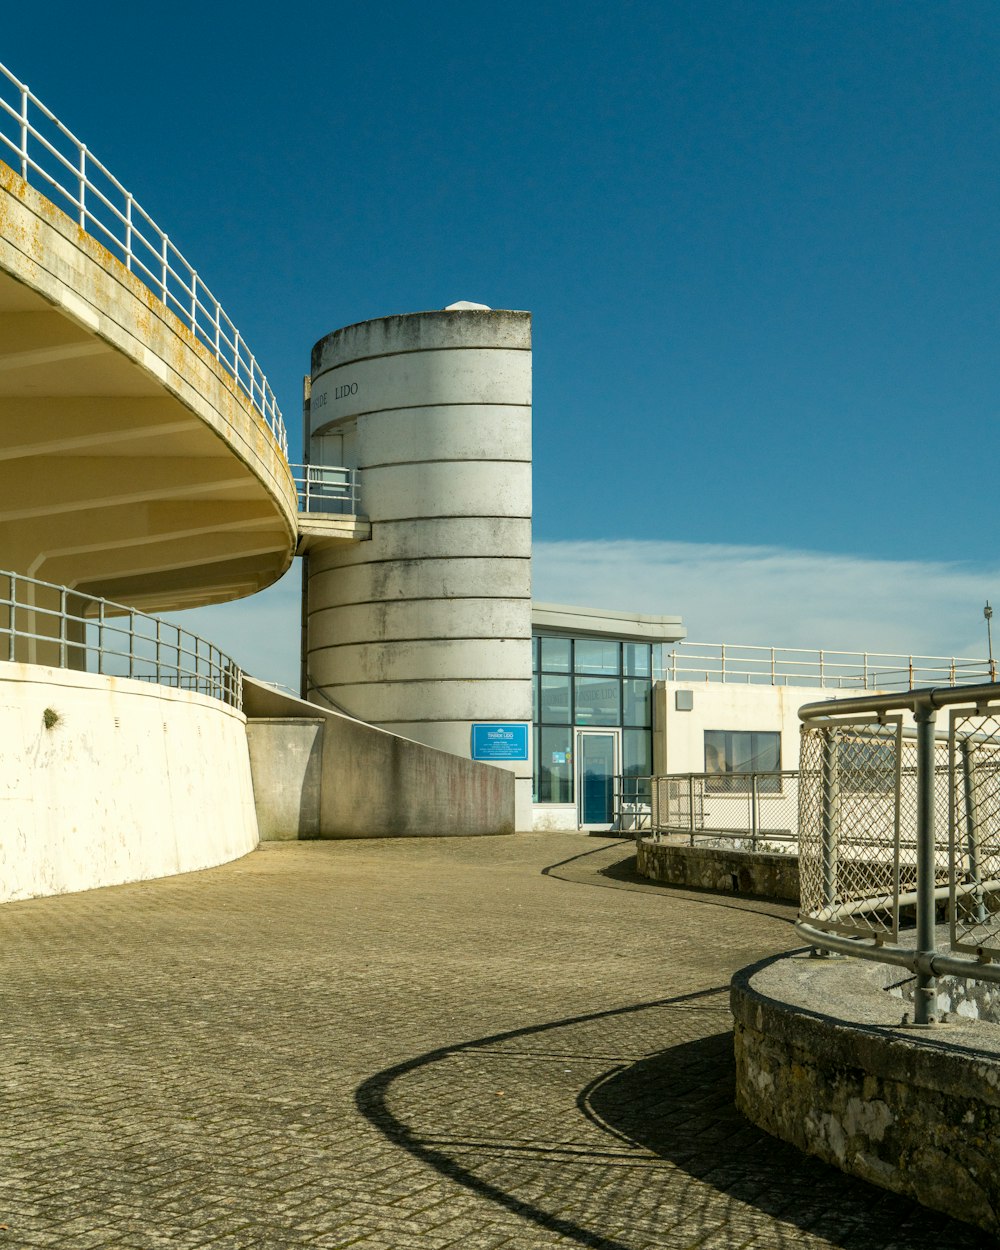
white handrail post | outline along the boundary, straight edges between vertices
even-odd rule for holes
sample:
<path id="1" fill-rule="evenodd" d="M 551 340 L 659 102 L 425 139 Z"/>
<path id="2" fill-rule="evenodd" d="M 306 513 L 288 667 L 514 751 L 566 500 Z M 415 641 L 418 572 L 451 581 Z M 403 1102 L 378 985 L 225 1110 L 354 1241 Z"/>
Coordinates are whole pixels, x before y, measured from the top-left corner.
<path id="1" fill-rule="evenodd" d="M 196 291 L 198 279 L 197 271 L 191 270 L 191 295 L 190 316 L 192 333 L 197 331 L 197 319 L 196 315 L 197 307 L 197 296 Z"/>
<path id="2" fill-rule="evenodd" d="M 10 631 L 8 653 L 8 660 L 14 662 L 16 653 L 15 647 L 16 629 L 17 583 L 16 574 L 10 574 L 10 608 L 9 621 Z"/>
<path id="3" fill-rule="evenodd" d="M 126 209 L 125 260 L 126 267 L 130 272 L 132 268 L 132 214 L 133 198 L 130 193 L 126 193 Z"/>
<path id="4" fill-rule="evenodd" d="M 215 304 L 215 337 L 214 348 L 216 360 L 220 360 L 220 349 L 221 327 L 220 320 L 221 308 L 217 301 Z"/>
<path id="5" fill-rule="evenodd" d="M 26 182 L 28 177 L 28 137 L 29 133 L 28 116 L 29 93 L 27 85 L 23 85 L 21 91 L 21 115 L 20 124 L 21 141 L 20 160 L 21 176 Z"/>
<path id="6" fill-rule="evenodd" d="M 162 302 L 169 307 L 168 302 L 168 236 L 164 233 L 162 237 L 161 260 L 161 282 Z"/>
<path id="7" fill-rule="evenodd" d="M 81 229 L 86 230 L 86 220 L 87 216 L 85 202 L 86 176 L 86 160 L 87 150 L 86 145 L 81 145 L 79 157 L 79 225 Z"/>
<path id="8" fill-rule="evenodd" d="M 67 609 L 67 592 L 65 588 L 60 588 L 60 595 L 59 645 L 60 667 L 64 669 L 67 667 L 66 645 Z"/>

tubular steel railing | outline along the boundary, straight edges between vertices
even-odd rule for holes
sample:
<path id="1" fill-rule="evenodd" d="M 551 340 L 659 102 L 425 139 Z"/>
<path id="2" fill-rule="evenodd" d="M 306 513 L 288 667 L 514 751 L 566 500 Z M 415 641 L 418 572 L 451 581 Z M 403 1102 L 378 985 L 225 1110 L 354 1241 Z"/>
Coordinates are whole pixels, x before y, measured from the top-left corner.
<path id="1" fill-rule="evenodd" d="M 173 624 L 116 603 L 11 572 L 0 572 L 0 661 L 31 663 L 98 674 L 141 680 L 208 695 L 238 709 L 242 707 L 242 671 L 233 660 L 209 642 Z"/>
<path id="2" fill-rule="evenodd" d="M 653 778 L 646 776 L 616 775 L 613 779 L 613 815 L 612 830 L 633 833 L 637 836 L 650 829 L 651 811 L 651 786 Z"/>
<path id="3" fill-rule="evenodd" d="M 934 1022 L 935 978 L 945 975 L 994 982 L 1000 980 L 1000 918 L 1000 683 L 961 688 L 940 688 L 809 704 L 800 709 L 803 729 L 800 775 L 799 850 L 801 909 L 796 931 L 816 949 L 854 955 L 909 969 L 916 977 L 914 1018 L 917 1025 Z M 898 945 L 900 909 L 916 909 L 916 949 Z M 950 953 L 937 951 L 937 906 L 948 905 Z M 949 708 L 947 733 L 937 731 L 937 711 Z"/>
<path id="4" fill-rule="evenodd" d="M 908 690 L 931 685 L 955 686 L 996 680 L 996 665 L 993 660 L 965 657 L 943 657 L 769 647 L 720 643 L 685 642 L 676 644 L 664 657 L 664 676 L 671 681 L 693 681 L 887 691 Z"/>
<path id="5" fill-rule="evenodd" d="M 360 511 L 358 474 L 356 470 L 343 467 L 306 464 L 291 466 L 298 494 L 298 510 L 302 513 L 342 515 L 357 515 Z"/>
<path id="6" fill-rule="evenodd" d="M 793 853 L 797 849 L 799 775 L 797 770 L 779 771 L 669 774 L 651 778 L 650 828 L 655 840 L 664 835 L 684 835 L 692 845 L 703 840 L 725 840 L 742 849 L 757 850 L 772 846 Z"/>
<path id="7" fill-rule="evenodd" d="M 89 151 L 22 82 L 0 64 L 0 155 L 10 154 L 12 167 L 105 247 L 204 343 L 266 421 L 286 458 L 288 447 L 284 422 L 267 379 L 235 326 L 194 268 L 118 180 Z"/>

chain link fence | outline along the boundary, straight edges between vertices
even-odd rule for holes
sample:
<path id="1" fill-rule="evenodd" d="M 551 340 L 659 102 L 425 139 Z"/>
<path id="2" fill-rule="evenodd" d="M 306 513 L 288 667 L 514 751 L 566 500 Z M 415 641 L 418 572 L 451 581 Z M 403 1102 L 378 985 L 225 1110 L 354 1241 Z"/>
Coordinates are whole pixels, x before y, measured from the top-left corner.
<path id="1" fill-rule="evenodd" d="M 654 835 L 686 835 L 692 844 L 718 841 L 730 844 L 734 849 L 773 850 L 795 853 L 798 839 L 798 772 L 793 769 L 777 772 L 719 773 L 691 773 L 659 776 L 651 779 L 651 829 Z"/>

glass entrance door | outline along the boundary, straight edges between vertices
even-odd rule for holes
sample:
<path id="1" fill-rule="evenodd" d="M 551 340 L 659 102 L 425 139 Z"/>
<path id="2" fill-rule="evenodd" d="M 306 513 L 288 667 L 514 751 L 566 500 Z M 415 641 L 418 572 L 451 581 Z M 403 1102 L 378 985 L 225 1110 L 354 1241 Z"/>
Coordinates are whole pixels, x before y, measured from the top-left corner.
<path id="1" fill-rule="evenodd" d="M 614 779 L 618 772 L 618 736 L 616 732 L 586 730 L 577 733 L 577 785 L 579 822 L 582 827 L 610 827 L 614 818 Z"/>

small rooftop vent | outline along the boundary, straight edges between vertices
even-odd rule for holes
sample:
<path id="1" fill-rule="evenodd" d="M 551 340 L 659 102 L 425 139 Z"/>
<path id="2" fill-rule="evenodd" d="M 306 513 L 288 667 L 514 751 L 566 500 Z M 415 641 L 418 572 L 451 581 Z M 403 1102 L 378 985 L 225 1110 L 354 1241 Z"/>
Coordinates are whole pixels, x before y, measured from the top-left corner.
<path id="1" fill-rule="evenodd" d="M 464 300 L 461 300 L 446 306 L 445 311 L 479 310 L 486 311 L 493 311 L 490 307 L 484 304 L 472 302 Z"/>

